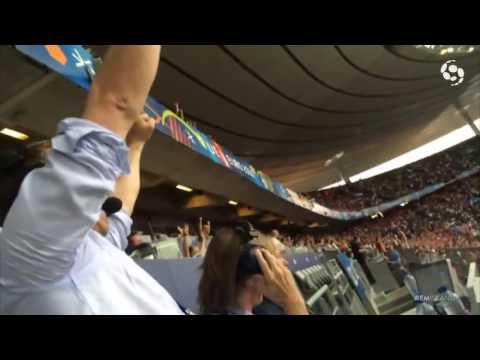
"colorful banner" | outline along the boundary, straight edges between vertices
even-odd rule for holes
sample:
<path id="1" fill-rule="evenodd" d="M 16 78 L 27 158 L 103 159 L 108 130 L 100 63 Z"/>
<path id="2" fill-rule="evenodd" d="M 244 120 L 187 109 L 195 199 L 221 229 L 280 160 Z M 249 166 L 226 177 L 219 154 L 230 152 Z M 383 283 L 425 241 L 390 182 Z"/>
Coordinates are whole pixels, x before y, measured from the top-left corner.
<path id="1" fill-rule="evenodd" d="M 90 89 L 90 77 L 95 65 L 91 54 L 82 47 L 78 45 L 16 45 L 17 50 L 39 62 L 56 72 L 69 79 L 78 85 L 85 89 Z"/>
<path id="2" fill-rule="evenodd" d="M 187 121 L 149 96 L 144 110 L 151 116 L 161 116 L 162 122 L 158 125 L 157 130 L 170 137 L 194 151 L 203 155 L 220 165 L 228 168 L 240 175 L 247 178 L 258 186 L 288 201 L 304 207 L 305 201 L 296 196 L 294 201 L 290 195 L 292 192 L 284 187 L 281 183 L 272 179 L 265 174 L 257 170 L 251 165 L 243 160 L 237 158 L 229 151 L 220 145 L 214 140 L 194 127 Z M 16 45 L 17 50 L 39 62 L 85 89 L 90 89 L 91 80 L 95 74 L 95 62 L 90 53 L 78 45 Z"/>

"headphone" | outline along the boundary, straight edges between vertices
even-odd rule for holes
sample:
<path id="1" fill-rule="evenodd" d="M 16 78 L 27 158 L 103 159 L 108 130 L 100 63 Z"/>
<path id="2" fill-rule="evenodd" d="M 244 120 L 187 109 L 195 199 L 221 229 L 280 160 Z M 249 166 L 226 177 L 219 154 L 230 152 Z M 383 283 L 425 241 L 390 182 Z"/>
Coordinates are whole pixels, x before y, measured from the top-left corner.
<path id="1" fill-rule="evenodd" d="M 233 227 L 234 232 L 242 238 L 244 246 L 244 248 L 239 258 L 237 268 L 237 280 L 241 280 L 249 277 L 250 276 L 259 274 L 259 275 L 263 274 L 255 254 L 256 250 L 261 248 L 260 246 L 254 245 L 250 243 L 250 242 L 258 237 L 259 233 L 253 227 L 250 223 L 239 223 Z"/>

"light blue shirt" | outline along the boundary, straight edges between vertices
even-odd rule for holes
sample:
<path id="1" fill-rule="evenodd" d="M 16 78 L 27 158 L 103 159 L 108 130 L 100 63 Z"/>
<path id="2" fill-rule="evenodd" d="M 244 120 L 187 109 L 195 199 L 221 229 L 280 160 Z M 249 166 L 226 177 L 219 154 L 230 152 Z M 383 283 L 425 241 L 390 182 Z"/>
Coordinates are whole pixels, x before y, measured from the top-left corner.
<path id="1" fill-rule="evenodd" d="M 31 172 L 26 178 L 0 232 L 0 313 L 13 314 L 183 314 L 177 304 L 166 290 L 124 253 L 132 221 L 125 212 L 118 213 L 109 218 L 110 231 L 105 238 L 91 228 L 99 219 L 102 203 L 113 190 L 117 177 L 129 173 L 128 150 L 124 140 L 99 125 L 83 119 L 69 118 L 61 122 L 45 167 Z"/>

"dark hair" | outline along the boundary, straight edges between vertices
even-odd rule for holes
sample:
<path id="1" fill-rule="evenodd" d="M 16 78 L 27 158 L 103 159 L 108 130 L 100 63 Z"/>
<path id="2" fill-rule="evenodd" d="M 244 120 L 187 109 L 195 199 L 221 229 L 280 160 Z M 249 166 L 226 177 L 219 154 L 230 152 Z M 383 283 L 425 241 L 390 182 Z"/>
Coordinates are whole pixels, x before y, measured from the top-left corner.
<path id="1" fill-rule="evenodd" d="M 235 304 L 235 300 L 237 288 L 241 281 L 245 280 L 245 276 L 240 276 L 237 270 L 240 259 L 244 253 L 250 237 L 245 235 L 244 231 L 237 227 L 227 228 L 224 227 L 218 230 L 210 243 L 202 265 L 202 275 L 199 286 L 199 293 L 198 297 L 201 313 L 206 314 L 226 314 Z"/>

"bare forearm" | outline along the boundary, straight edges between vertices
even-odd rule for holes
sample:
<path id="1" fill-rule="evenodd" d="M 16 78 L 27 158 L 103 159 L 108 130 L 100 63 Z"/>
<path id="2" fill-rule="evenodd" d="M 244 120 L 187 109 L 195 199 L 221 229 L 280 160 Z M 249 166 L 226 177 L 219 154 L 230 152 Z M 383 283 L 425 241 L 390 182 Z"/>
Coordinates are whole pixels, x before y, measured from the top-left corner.
<path id="1" fill-rule="evenodd" d="M 185 258 L 189 258 L 191 257 L 190 252 L 188 241 L 188 240 L 187 236 L 183 236 L 181 240 L 183 249 L 183 253 Z"/>
<path id="2" fill-rule="evenodd" d="M 148 95 L 152 86 L 158 70 L 161 49 L 161 45 L 112 45 L 108 51 L 103 64 L 94 80 L 87 102 L 84 115 L 87 119 L 98 123 L 125 138 L 136 118 L 143 110 Z"/>
<path id="3" fill-rule="evenodd" d="M 140 171 L 141 157 L 143 150 L 143 145 L 131 145 L 129 154 L 130 170 L 130 174 L 119 178 L 116 183 L 114 195 L 123 201 L 123 209 L 128 215 L 132 215 L 140 190 Z"/>
<path id="4" fill-rule="evenodd" d="M 291 277 L 291 285 L 290 289 L 287 294 L 288 294 L 284 299 L 282 303 L 282 307 L 287 315 L 309 315 L 307 307 L 306 307 L 304 299 L 300 291 L 294 282 L 293 277 Z"/>
<path id="5" fill-rule="evenodd" d="M 309 315 L 309 314 L 304 301 L 303 300 L 300 296 L 296 296 L 289 299 L 283 304 L 282 303 L 282 307 L 284 311 L 287 315 Z"/>

